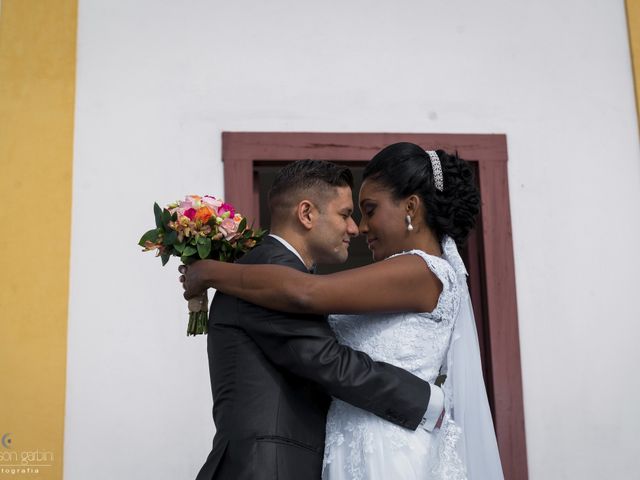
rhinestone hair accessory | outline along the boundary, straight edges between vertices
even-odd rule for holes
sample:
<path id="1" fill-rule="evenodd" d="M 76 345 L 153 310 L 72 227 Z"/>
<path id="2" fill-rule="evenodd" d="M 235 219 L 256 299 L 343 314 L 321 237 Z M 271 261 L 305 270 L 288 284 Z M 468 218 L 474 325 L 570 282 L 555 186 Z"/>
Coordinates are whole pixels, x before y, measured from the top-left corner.
<path id="1" fill-rule="evenodd" d="M 443 181 L 443 174 L 442 169 L 441 162 L 436 151 L 431 151 L 429 150 L 425 152 L 430 156 L 434 179 L 436 189 L 442 192 L 444 188 Z"/>

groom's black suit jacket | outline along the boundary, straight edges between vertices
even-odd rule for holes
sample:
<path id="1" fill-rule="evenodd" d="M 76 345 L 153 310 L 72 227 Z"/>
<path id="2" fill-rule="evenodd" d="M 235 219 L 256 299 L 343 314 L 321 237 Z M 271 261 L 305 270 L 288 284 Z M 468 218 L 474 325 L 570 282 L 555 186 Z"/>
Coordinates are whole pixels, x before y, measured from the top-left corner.
<path id="1" fill-rule="evenodd" d="M 416 429 L 424 414 L 430 397 L 429 384 L 404 370 L 382 362 L 374 362 L 368 355 L 338 344 L 324 317 L 315 315 L 295 315 L 266 309 L 218 292 L 213 300 L 209 318 L 208 351 L 213 401 L 213 416 L 217 430 L 213 442 L 213 448 L 196 480 L 222 479 L 227 480 L 263 479 L 294 480 L 320 479 L 325 437 L 326 416 L 332 395 L 406 428 Z M 307 272 L 304 263 L 276 239 L 267 236 L 264 241 L 241 259 L 239 263 L 256 264 L 279 264 Z"/>

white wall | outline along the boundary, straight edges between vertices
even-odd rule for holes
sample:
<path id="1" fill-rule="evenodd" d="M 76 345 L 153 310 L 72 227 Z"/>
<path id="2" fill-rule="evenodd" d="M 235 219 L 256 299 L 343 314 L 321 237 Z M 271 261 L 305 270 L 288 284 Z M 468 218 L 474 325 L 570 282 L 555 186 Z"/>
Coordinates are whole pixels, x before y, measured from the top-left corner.
<path id="1" fill-rule="evenodd" d="M 623 0 L 487 0 L 323 1 L 118 1 L 80 0 L 79 19 L 72 262 L 65 455 L 65 480 L 193 478 L 208 453 L 213 432 L 205 339 L 184 337 L 186 307 L 178 284 L 175 260 L 165 267 L 135 246 L 140 234 L 152 225 L 152 201 L 167 202 L 186 192 L 222 193 L 221 131 L 325 131 L 507 133 L 530 479 L 564 479 L 637 478 L 639 469 L 640 387 L 635 366 L 640 358 L 635 349 L 640 333 L 636 272 L 640 269 L 640 214 L 640 157 Z"/>

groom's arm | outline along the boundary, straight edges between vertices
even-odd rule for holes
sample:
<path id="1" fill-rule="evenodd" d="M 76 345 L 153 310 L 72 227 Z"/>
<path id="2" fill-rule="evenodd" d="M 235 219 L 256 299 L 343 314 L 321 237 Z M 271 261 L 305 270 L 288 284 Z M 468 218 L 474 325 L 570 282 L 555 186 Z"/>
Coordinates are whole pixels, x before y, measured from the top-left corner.
<path id="1" fill-rule="evenodd" d="M 439 388 L 400 368 L 383 362 L 374 361 L 367 355 L 338 343 L 327 323 L 310 316 L 295 316 L 262 308 L 239 300 L 239 310 L 242 326 L 270 360 L 280 367 L 317 383 L 333 396 L 353 405 L 371 412 L 388 421 L 413 430 L 422 425 L 427 430 L 433 430 L 443 409 L 443 394 Z"/>

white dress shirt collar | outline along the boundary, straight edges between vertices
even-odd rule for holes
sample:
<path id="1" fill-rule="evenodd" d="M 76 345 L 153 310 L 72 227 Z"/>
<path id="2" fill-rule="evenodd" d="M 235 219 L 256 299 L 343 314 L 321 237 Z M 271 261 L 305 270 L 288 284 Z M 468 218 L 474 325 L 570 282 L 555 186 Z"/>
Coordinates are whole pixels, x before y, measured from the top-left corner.
<path id="1" fill-rule="evenodd" d="M 303 259 L 299 253 L 291 244 L 281 237 L 276 235 L 270 232 L 269 236 L 272 237 L 277 240 L 281 243 L 290 251 L 296 255 L 307 268 L 306 264 Z"/>

